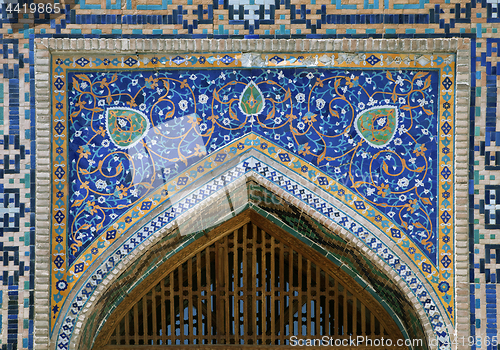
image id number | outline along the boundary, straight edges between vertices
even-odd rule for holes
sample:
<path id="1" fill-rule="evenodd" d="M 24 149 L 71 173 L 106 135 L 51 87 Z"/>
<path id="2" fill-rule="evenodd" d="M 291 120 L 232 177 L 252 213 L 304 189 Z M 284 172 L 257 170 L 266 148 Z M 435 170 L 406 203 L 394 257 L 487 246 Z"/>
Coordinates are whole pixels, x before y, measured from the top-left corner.
<path id="1" fill-rule="evenodd" d="M 60 4 L 54 3 L 56 4 L 46 3 L 47 4 L 41 3 L 34 3 L 28 4 L 24 3 L 23 5 L 17 4 L 8 3 L 6 7 L 6 12 L 11 14 L 15 12 L 16 13 L 25 13 L 23 14 L 32 13 L 45 13 L 50 14 L 52 13 L 57 14 L 61 12 Z"/>

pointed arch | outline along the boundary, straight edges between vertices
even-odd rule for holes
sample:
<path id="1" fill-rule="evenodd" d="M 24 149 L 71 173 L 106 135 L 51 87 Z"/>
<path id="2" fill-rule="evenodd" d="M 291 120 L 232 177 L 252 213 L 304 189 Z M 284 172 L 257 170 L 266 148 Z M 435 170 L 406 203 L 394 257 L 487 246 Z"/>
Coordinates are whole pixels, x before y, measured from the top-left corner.
<path id="1" fill-rule="evenodd" d="M 209 241 L 202 245 L 190 244 L 172 257 L 143 281 L 118 305 L 102 328 L 92 349 L 112 349 L 118 346 L 139 347 L 146 345 L 187 345 L 206 344 L 229 345 L 290 345 L 290 337 L 320 339 L 324 336 L 346 339 L 362 336 L 373 340 L 384 337 L 396 344 L 398 339 L 404 339 L 402 332 L 388 312 L 370 293 L 339 267 L 323 255 L 251 209 L 247 210 L 224 223 L 224 228 L 208 232 Z"/>

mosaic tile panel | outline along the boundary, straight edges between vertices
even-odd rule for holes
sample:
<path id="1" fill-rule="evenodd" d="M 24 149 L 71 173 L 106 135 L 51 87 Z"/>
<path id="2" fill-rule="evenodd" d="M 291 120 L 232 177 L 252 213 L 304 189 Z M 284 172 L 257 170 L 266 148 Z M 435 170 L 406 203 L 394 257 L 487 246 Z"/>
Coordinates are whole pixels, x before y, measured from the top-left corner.
<path id="1" fill-rule="evenodd" d="M 448 281 L 453 282 L 452 225 L 453 199 L 450 190 L 453 177 L 453 140 L 451 132 L 454 122 L 450 111 L 454 110 L 454 57 L 376 54 L 347 55 L 343 54 L 262 56 L 263 68 L 240 69 L 246 58 L 237 54 L 166 57 L 53 57 L 53 185 L 53 224 L 52 323 L 56 322 L 66 296 L 85 271 L 111 243 L 171 195 L 208 171 L 248 148 L 255 147 L 278 159 L 289 168 L 331 191 L 363 216 L 367 215 L 407 252 L 427 277 L 446 306 L 449 319 L 454 320 L 454 299 Z M 260 135 L 253 140 L 233 142 L 248 133 Z M 308 62 L 314 62 L 316 69 L 301 68 Z M 108 71 L 112 66 L 119 66 L 124 70 Z M 214 65 L 225 69 L 203 70 Z M 198 67 L 195 72 L 183 67 Z M 102 66 L 106 71 L 94 71 Z M 129 72 L 135 66 L 142 69 Z M 167 66 L 171 70 L 157 70 Z"/>

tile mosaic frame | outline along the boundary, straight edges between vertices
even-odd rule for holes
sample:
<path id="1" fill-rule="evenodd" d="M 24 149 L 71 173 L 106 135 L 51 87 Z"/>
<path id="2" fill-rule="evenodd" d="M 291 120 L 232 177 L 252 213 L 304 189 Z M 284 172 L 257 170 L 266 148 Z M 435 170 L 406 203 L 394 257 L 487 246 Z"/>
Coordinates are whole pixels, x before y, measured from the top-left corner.
<path id="1" fill-rule="evenodd" d="M 152 50 L 161 50 L 167 48 L 174 51 L 181 52 L 195 50 L 197 45 L 202 48 L 212 46 L 209 44 L 222 44 L 211 47 L 224 51 L 229 48 L 240 49 L 245 45 L 256 51 L 284 51 L 288 48 L 292 48 L 296 51 L 320 51 L 327 48 L 331 50 L 344 48 L 348 49 L 371 50 L 376 49 L 396 52 L 403 51 L 426 52 L 432 47 L 431 52 L 457 52 L 457 90 L 466 87 L 469 76 L 464 74 L 459 80 L 460 73 L 459 68 L 467 66 L 462 57 L 467 51 L 458 40 L 396 40 L 392 41 L 362 40 L 327 40 L 323 41 L 307 40 L 266 40 L 241 42 L 237 41 L 183 40 L 162 41 L 151 40 L 150 45 Z M 137 40 L 101 40 L 83 41 L 62 39 L 58 40 L 45 41 L 45 47 L 58 51 L 63 50 L 78 51 L 79 48 L 102 50 L 106 51 L 120 46 L 126 52 L 130 49 L 137 51 L 145 50 L 146 41 Z M 37 74 L 37 99 L 48 95 L 39 89 L 44 86 L 44 79 L 47 75 Z M 42 48 L 41 55 L 37 55 L 41 60 L 37 59 L 38 66 L 44 73 L 46 65 L 43 56 L 48 57 L 48 50 Z M 464 120 L 467 124 L 467 118 L 459 119 L 459 115 L 463 117 L 464 113 L 457 113 L 457 126 L 463 126 Z M 465 182 L 459 173 L 457 168 L 456 177 L 456 183 Z M 38 171 L 41 179 L 46 178 L 47 174 L 38 166 Z M 457 157 L 466 156 L 467 149 L 465 146 L 461 155 L 457 146 Z M 44 103 L 36 115 L 44 117 Z M 46 130 L 41 126 L 39 135 L 43 145 L 43 134 Z M 460 240 L 459 233 L 460 222 L 456 221 L 458 225 L 455 239 Z M 469 106 L 457 101 L 457 112 L 464 106 Z M 41 218 L 46 217 L 47 212 L 37 211 Z M 459 221 L 461 208 L 457 207 L 456 216 Z M 37 240 L 43 242 L 43 235 L 38 234 Z M 36 263 L 45 264 L 46 260 L 42 258 Z M 39 228 L 45 229 L 43 223 Z M 462 317 L 458 311 L 457 317 Z M 457 189 L 457 196 L 461 190 Z M 297 50 L 298 46 L 302 50 Z"/>

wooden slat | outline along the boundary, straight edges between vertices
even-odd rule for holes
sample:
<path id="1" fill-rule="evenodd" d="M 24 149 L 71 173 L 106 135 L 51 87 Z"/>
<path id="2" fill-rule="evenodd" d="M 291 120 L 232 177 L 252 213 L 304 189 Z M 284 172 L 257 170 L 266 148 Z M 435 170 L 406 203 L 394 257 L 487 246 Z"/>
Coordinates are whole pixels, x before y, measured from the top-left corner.
<path id="1" fill-rule="evenodd" d="M 130 312 L 125 315 L 125 345 L 130 345 L 130 327 L 129 322 L 130 318 L 129 316 Z"/>
<path id="2" fill-rule="evenodd" d="M 261 233 L 262 237 L 261 243 L 262 247 L 261 252 L 262 257 L 261 260 L 262 264 L 261 268 L 262 278 L 261 290 L 262 300 L 262 313 L 263 317 L 262 324 L 262 344 L 267 345 L 267 312 L 268 314 L 267 305 L 266 294 L 267 272 L 267 254 L 265 241 L 265 237 L 266 233 L 262 229 Z"/>
<path id="3" fill-rule="evenodd" d="M 288 323 L 289 321 L 289 329 L 288 338 L 292 335 L 294 334 L 293 313 L 294 315 L 294 297 L 293 293 L 294 289 L 294 285 L 293 284 L 295 276 L 293 269 L 294 263 L 294 254 L 293 250 L 290 245 L 288 250 L 289 252 L 288 258 L 289 270 L 289 305 L 288 310 L 289 318 Z"/>
<path id="4" fill-rule="evenodd" d="M 366 312 L 364 304 L 361 303 L 361 334 L 362 336 L 366 336 L 366 316 L 365 312 Z"/>
<path id="5" fill-rule="evenodd" d="M 198 344 L 201 344 L 203 326 L 202 323 L 202 317 L 203 313 L 202 308 L 202 291 L 203 289 L 201 284 L 202 270 L 202 255 L 199 251 L 196 256 L 196 263 L 197 261 L 196 267 L 197 289 L 196 291 L 198 296 L 197 301 L 197 330 L 196 334 L 198 338 Z"/>
<path id="6" fill-rule="evenodd" d="M 174 302 L 175 304 L 174 287 L 174 275 L 173 271 L 170 275 L 170 281 L 169 285 L 170 295 L 170 334 L 169 339 L 170 337 L 170 344 L 174 345 L 176 337 L 175 332 L 176 334 L 175 317 L 176 319 L 175 307 Z"/>
<path id="7" fill-rule="evenodd" d="M 223 298 L 224 306 L 224 314 L 223 314 L 225 325 L 224 340 L 220 342 L 225 344 L 230 336 L 230 321 L 231 315 L 229 307 L 229 300 L 230 296 L 229 289 L 229 271 L 228 267 L 229 247 L 229 240 L 227 236 L 224 239 L 224 249 L 221 262 L 220 271 L 224 277 L 224 300 Z"/>
<path id="8" fill-rule="evenodd" d="M 148 300 L 150 298 L 146 297 L 149 295 L 147 295 L 143 298 L 142 307 L 143 323 L 142 321 L 143 329 L 143 340 L 144 344 L 149 344 L 147 343 L 148 335 L 148 312 L 147 308 Z"/>
<path id="9" fill-rule="evenodd" d="M 251 305 L 254 310 L 254 313 L 251 313 L 252 316 L 257 313 L 257 303 L 256 292 L 257 284 L 256 286 L 257 276 L 257 256 L 256 252 L 257 244 L 257 226 L 253 225 L 253 233 L 252 256 L 252 266 L 253 270 L 252 289 L 252 301 Z M 253 344 L 257 344 L 257 326 L 256 322 L 252 323 L 253 327 Z"/>
<path id="10" fill-rule="evenodd" d="M 302 325 L 302 311 L 303 307 L 302 290 L 302 283 L 303 279 L 302 268 L 302 256 L 299 252 L 298 257 L 298 335 L 305 335 L 303 334 Z"/>
<path id="11" fill-rule="evenodd" d="M 344 286 L 343 291 L 343 336 L 346 337 L 347 337 L 348 331 L 348 323 L 347 306 L 348 302 L 347 301 L 347 290 Z"/>
<path id="12" fill-rule="evenodd" d="M 156 285 L 152 290 L 152 335 L 153 345 L 158 345 L 158 331 L 157 314 L 156 310 L 157 306 L 156 303 Z"/>
<path id="13" fill-rule="evenodd" d="M 315 323 L 316 326 L 315 335 L 317 339 L 320 334 L 320 323 L 321 321 L 320 316 L 321 286 L 321 277 L 320 270 L 319 266 L 315 266 L 316 272 L 316 293 L 315 304 L 316 308 L 315 315 L 316 320 Z"/>
<path id="14" fill-rule="evenodd" d="M 138 325 L 139 327 L 138 316 L 138 304 L 139 303 L 135 304 L 133 309 L 134 311 L 134 345 L 138 345 L 139 336 Z"/>
<path id="15" fill-rule="evenodd" d="M 250 267 L 247 267 L 247 254 L 248 256 L 247 248 L 248 240 L 247 242 L 248 230 L 248 225 L 243 226 L 243 247 L 242 251 L 243 269 L 242 283 L 243 283 L 242 287 L 243 293 L 243 334 L 239 337 L 243 338 L 243 344 L 248 344 L 248 333 L 249 321 L 248 317 L 252 314 L 249 313 L 248 307 L 250 306 L 249 299 L 250 294 L 249 291 L 248 280 L 245 275 L 245 273 L 249 273 L 251 272 L 246 270 Z"/>
<path id="16" fill-rule="evenodd" d="M 192 283 L 193 269 L 192 265 L 193 261 L 192 259 L 189 259 L 187 269 L 188 267 L 187 283 L 187 287 L 188 295 L 187 299 L 188 303 L 187 302 L 188 308 L 188 319 L 189 321 L 187 330 L 188 334 L 187 333 L 189 344 L 194 344 L 193 329 L 194 325 L 193 320 L 193 289 Z"/>
<path id="17" fill-rule="evenodd" d="M 274 291 L 275 291 L 276 282 L 275 269 L 276 269 L 274 255 L 275 257 L 275 239 L 271 236 L 271 252 L 270 256 L 271 262 L 270 281 L 271 287 L 270 285 L 271 302 L 270 309 L 271 338 L 271 344 L 275 344 L 276 336 L 275 320 L 276 320 L 275 308 L 275 304 L 276 300 Z"/>
<path id="18" fill-rule="evenodd" d="M 306 274 L 307 276 L 306 293 L 305 297 L 306 301 L 305 303 L 306 305 L 306 334 L 304 335 L 309 335 L 311 334 L 312 322 L 311 305 L 310 300 L 312 299 L 311 294 L 311 274 L 312 276 L 311 267 L 311 261 L 307 260 L 306 266 L 307 270 Z"/>
<path id="19" fill-rule="evenodd" d="M 212 319 L 211 315 L 212 311 L 212 291 L 211 268 L 211 263 L 212 249 L 208 249 L 208 257 L 206 257 L 206 267 L 207 289 L 207 316 L 206 314 L 207 320 L 207 331 L 209 344 L 213 343 L 212 342 Z"/>
<path id="20" fill-rule="evenodd" d="M 121 322 L 117 322 L 116 333 L 115 331 L 116 337 L 115 336 L 116 344 L 121 345 Z"/>
<path id="21" fill-rule="evenodd" d="M 167 339 L 167 326 L 168 328 L 167 319 L 167 312 L 165 302 L 165 296 L 166 290 L 165 285 L 165 281 L 161 281 L 160 284 L 161 288 L 160 295 L 160 304 L 161 320 L 162 324 L 159 328 L 162 330 L 161 339 L 161 343 L 162 345 L 166 345 Z"/>
<path id="22" fill-rule="evenodd" d="M 234 344 L 236 344 L 239 337 L 239 298 L 238 294 L 239 288 L 239 270 L 238 247 L 238 231 L 235 230 L 233 240 L 233 299 L 234 297 L 233 304 L 233 312 L 234 318 L 233 325 L 234 329 L 233 333 L 234 339 Z"/>
<path id="23" fill-rule="evenodd" d="M 353 295 L 352 298 L 352 332 L 353 334 L 357 334 L 357 300 L 356 296 Z"/>
<path id="24" fill-rule="evenodd" d="M 285 321 L 284 317 L 285 303 L 285 299 L 286 297 L 284 292 L 286 287 L 285 281 L 284 262 L 284 245 L 280 242 L 278 246 L 279 252 L 279 288 L 280 298 L 279 321 L 279 325 L 280 339 L 279 344 L 284 346 L 285 340 Z"/>

